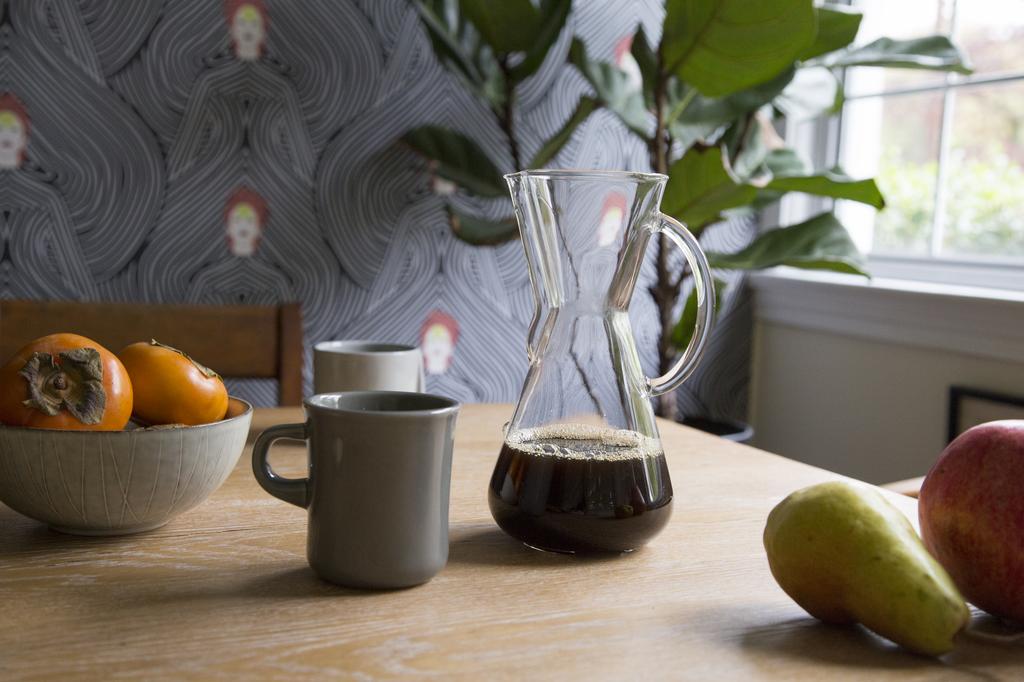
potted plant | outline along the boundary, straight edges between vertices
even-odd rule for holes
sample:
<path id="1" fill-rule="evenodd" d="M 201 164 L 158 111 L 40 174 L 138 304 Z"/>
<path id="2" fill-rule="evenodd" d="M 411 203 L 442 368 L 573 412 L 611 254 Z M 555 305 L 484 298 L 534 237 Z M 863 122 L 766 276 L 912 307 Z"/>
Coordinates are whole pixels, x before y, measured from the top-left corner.
<path id="1" fill-rule="evenodd" d="M 550 56 L 569 61 L 591 85 L 594 94 L 581 98 L 563 127 L 529 159 L 522 158 L 515 124 L 517 87 L 536 72 L 563 30 L 571 0 L 502 0 L 413 0 L 439 60 L 490 108 L 507 140 L 512 171 L 550 165 L 575 129 L 600 107 L 611 111 L 647 146 L 651 169 L 669 176 L 661 209 L 685 223 L 696 236 L 726 217 L 759 212 L 793 191 L 884 207 L 883 196 L 873 179 L 853 179 L 838 168 L 814 169 L 775 132 L 786 116 L 807 117 L 836 113 L 842 105 L 841 79 L 844 68 L 866 66 L 970 72 L 959 50 L 943 35 L 901 41 L 885 38 L 853 47 L 863 15 L 844 5 L 817 5 L 811 0 L 667 0 L 661 40 L 653 45 L 639 28 L 630 47 L 640 79 L 617 66 L 591 59 L 582 40 L 573 38 L 568 53 Z M 758 270 L 782 265 L 866 275 L 861 255 L 833 211 L 826 211 L 798 224 L 765 228 L 749 245 L 736 253 L 706 252 L 712 268 L 720 270 Z M 476 143 L 460 132 L 429 125 L 407 132 L 402 141 L 426 159 L 437 191 L 489 198 L 506 196 L 501 170 Z M 670 266 L 666 237 L 660 237 L 656 257 L 657 278 L 650 290 L 659 312 L 658 370 L 665 372 L 690 341 L 697 308 L 693 293 L 679 306 L 690 273 Z M 465 214 L 448 201 L 448 210 L 454 235 L 473 244 L 492 245 L 517 237 L 512 215 L 496 219 Z M 675 401 L 669 393 L 658 404 L 661 416 L 675 415 Z"/>

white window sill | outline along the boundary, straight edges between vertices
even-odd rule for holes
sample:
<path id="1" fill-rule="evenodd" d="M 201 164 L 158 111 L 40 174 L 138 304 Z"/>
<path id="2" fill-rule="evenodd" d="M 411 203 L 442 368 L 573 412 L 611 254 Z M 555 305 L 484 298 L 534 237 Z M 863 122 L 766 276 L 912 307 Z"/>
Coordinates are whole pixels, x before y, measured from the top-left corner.
<path id="1" fill-rule="evenodd" d="M 937 258 L 929 259 L 879 255 L 874 254 L 869 257 L 868 269 L 875 277 L 954 285 L 954 290 L 961 285 L 981 288 L 985 290 L 1002 289 L 1024 291 L 1024 266 L 1019 260 L 1001 262 L 992 260 L 946 259 Z"/>
<path id="2" fill-rule="evenodd" d="M 854 337 L 950 351 L 1020 363 L 1024 363 L 1024 292 L 882 278 L 867 279 L 833 273 L 777 268 L 752 275 L 750 280 L 755 293 L 755 316 L 758 320 Z"/>

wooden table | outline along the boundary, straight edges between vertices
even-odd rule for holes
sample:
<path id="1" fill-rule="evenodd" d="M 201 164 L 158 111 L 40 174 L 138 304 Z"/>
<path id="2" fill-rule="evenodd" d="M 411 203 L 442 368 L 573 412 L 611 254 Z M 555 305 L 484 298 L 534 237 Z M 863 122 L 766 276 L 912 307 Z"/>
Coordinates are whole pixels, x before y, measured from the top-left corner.
<path id="1" fill-rule="evenodd" d="M 432 677 L 529 679 L 951 679 L 1024 679 L 1024 647 L 970 640 L 941 662 L 901 652 L 858 628 L 830 628 L 811 619 L 782 593 L 770 576 L 760 539 L 768 509 L 790 491 L 837 475 L 666 422 L 660 424 L 676 494 L 675 513 L 667 529 L 646 548 L 628 556 L 589 560 L 532 551 L 504 535 L 491 521 L 484 492 L 500 443 L 499 428 L 512 411 L 509 405 L 471 405 L 460 415 L 453 472 L 450 563 L 432 582 L 414 589 L 381 593 L 352 591 L 318 581 L 305 564 L 305 512 L 263 494 L 252 477 L 247 450 L 232 476 L 210 500 L 159 530 L 137 536 L 103 539 L 62 536 L 0 505 L 0 679 L 137 678 L 352 679 Z M 302 419 L 299 409 L 258 410 L 253 431 L 271 424 Z M 302 450 L 281 448 L 278 468 L 301 467 Z M 915 502 L 891 495 L 911 517 Z"/>

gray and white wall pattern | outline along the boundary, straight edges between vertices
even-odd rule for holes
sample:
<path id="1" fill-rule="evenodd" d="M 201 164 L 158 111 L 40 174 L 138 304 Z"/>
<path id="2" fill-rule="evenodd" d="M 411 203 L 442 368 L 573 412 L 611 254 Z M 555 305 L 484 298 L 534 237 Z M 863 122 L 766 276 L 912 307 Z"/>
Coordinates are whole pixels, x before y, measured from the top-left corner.
<path id="1" fill-rule="evenodd" d="M 0 0 L 0 297 L 209 303 L 302 301 L 307 345 L 328 338 L 365 338 L 428 345 L 428 388 L 467 401 L 515 401 L 526 369 L 525 336 L 534 303 L 519 243 L 484 248 L 469 246 L 451 236 L 441 199 L 430 191 L 421 161 L 395 142 L 404 131 L 427 122 L 456 127 L 477 140 L 501 168 L 511 167 L 501 135 L 490 113 L 436 62 L 413 9 L 405 0 L 136 0 Z M 560 127 L 588 86 L 564 60 L 572 33 L 581 36 L 596 57 L 613 61 L 616 46 L 642 24 L 649 35 L 658 36 L 663 8 L 658 0 L 576 2 L 566 30 L 537 76 L 520 88 L 519 138 L 527 156 Z M 679 398 L 683 411 L 742 416 L 745 410 L 747 310 L 734 295 L 726 303 L 716 335 L 720 341 Z M 601 111 L 580 128 L 556 161 L 562 167 L 646 169 L 645 150 L 612 116 Z M 655 309 L 646 290 L 654 269 L 646 267 L 631 310 L 645 368 L 655 370 Z M 734 246 L 749 240 L 751 225 L 739 222 L 709 229 L 707 239 Z M 276 388 L 268 381 L 238 381 L 231 389 L 262 404 L 273 403 Z M 488 204 L 472 207 L 481 214 L 503 210 Z"/>

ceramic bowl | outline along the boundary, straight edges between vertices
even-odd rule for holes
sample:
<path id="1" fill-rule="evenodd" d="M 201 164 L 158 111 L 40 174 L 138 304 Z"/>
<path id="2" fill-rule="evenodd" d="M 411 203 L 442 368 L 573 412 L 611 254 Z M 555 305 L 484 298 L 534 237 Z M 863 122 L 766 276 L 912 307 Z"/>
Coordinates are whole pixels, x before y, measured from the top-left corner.
<path id="1" fill-rule="evenodd" d="M 204 425 L 137 428 L 112 432 L 73 431 L 0 426 L 0 502 L 61 532 L 82 535 L 116 535 L 136 533 L 160 527 L 176 516 L 200 504 L 222 484 L 236 464 L 244 448 L 252 416 L 251 404 L 231 397 L 225 420 Z"/>

